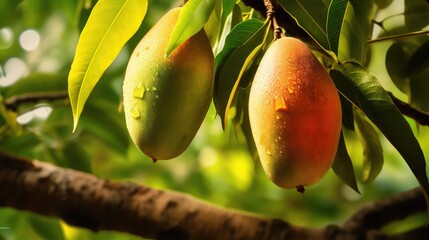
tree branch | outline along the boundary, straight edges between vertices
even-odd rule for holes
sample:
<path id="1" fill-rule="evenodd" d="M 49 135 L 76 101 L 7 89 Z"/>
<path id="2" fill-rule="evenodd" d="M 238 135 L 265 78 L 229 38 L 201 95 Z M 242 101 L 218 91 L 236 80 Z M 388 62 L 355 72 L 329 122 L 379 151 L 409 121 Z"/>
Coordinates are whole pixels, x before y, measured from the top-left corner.
<path id="1" fill-rule="evenodd" d="M 40 101 L 51 101 L 60 100 L 68 98 L 68 96 L 67 92 L 58 92 L 54 93 L 32 93 L 13 96 L 9 98 L 4 100 L 5 107 L 13 111 L 16 111 L 21 104 L 28 103 L 36 103 Z"/>
<path id="2" fill-rule="evenodd" d="M 418 123 L 422 125 L 429 126 L 429 113 L 421 111 L 417 109 L 416 109 L 409 104 L 404 102 L 397 98 L 391 93 L 389 91 L 389 94 L 392 99 L 394 103 L 400 111 L 403 114 L 413 119 Z"/>
<path id="3" fill-rule="evenodd" d="M 48 163 L 28 160 L 0 153 L 0 206 L 16 208 L 62 219 L 69 224 L 86 228 L 94 231 L 105 230 L 112 230 L 126 232 L 147 238 L 166 239 L 298 239 L 380 239 L 378 238 L 400 240 L 412 236 L 426 237 L 427 231 L 422 228 L 398 235 L 388 236 L 364 222 L 372 218 L 378 219 L 383 218 L 383 224 L 419 210 L 424 209 L 425 205 L 419 190 L 414 190 L 394 198 L 382 201 L 370 207 L 366 206 L 360 210 L 342 227 L 330 225 L 322 229 L 305 228 L 292 225 L 281 220 L 246 214 L 220 208 L 198 200 L 188 195 L 167 191 L 159 190 L 126 182 L 120 183 L 113 183 L 82 172 L 61 168 Z M 401 205 L 409 206 L 415 204 L 414 210 L 407 213 L 406 208 L 398 215 L 384 213 L 393 209 L 387 207 L 389 202 L 397 209 Z M 350 227 L 362 225 L 361 232 L 356 235 L 356 228 Z"/>

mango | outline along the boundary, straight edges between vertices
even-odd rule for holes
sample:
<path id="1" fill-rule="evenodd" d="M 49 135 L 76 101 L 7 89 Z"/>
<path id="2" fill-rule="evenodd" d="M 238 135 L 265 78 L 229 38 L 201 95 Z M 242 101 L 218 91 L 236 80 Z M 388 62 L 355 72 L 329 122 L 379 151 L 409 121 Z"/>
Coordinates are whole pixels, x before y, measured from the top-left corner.
<path id="1" fill-rule="evenodd" d="M 213 64 L 214 58 L 210 44 L 203 29 L 184 42 L 165 59 L 166 47 L 180 12 L 180 8 L 174 8 L 162 17 L 142 39 L 136 47 L 131 56 L 126 70 L 123 88 L 123 103 L 127 129 L 133 141 L 142 152 L 154 160 L 169 159 L 177 157 L 189 146 L 202 123 L 210 105 L 213 93 Z"/>
<path id="2" fill-rule="evenodd" d="M 277 185 L 286 189 L 297 188 L 298 191 L 303 191 L 305 186 L 317 183 L 330 168 L 335 157 L 341 129 L 342 114 L 339 96 L 335 85 L 324 67 L 312 53 L 310 49 L 300 40 L 288 36 L 277 40 L 267 49 L 256 71 L 249 95 L 249 117 L 251 129 L 263 169 L 270 179 Z"/>

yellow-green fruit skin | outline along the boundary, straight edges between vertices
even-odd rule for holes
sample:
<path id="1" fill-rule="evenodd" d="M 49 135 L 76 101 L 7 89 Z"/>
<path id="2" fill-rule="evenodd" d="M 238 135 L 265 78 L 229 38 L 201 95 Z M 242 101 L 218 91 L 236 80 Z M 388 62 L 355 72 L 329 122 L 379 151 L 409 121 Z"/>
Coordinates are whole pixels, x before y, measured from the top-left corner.
<path id="1" fill-rule="evenodd" d="M 286 37 L 275 41 L 268 49 L 264 55 L 259 65 L 252 84 L 249 99 L 249 116 L 252 133 L 263 168 L 267 175 L 276 185 L 287 189 L 311 185 L 319 181 L 330 168 L 335 157 L 341 129 L 341 106 L 339 96 L 334 83 L 325 69 L 304 43 L 294 38 Z"/>
<path id="2" fill-rule="evenodd" d="M 181 8 L 174 8 L 164 16 L 155 25 L 143 38 L 133 52 L 127 67 L 123 87 L 123 102 L 127 128 L 133 141 L 144 154 L 155 160 L 171 159 L 178 156 L 189 146 L 201 125 L 208 110 L 213 95 L 213 53 L 208 39 L 203 29 L 180 45 L 168 58 L 164 57 L 167 44 Z"/>

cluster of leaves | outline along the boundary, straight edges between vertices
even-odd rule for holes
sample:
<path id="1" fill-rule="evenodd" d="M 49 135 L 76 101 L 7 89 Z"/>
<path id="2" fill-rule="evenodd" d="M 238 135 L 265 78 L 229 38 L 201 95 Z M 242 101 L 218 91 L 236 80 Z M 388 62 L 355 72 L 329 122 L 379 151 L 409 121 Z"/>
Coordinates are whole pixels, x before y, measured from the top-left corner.
<path id="1" fill-rule="evenodd" d="M 385 1 L 368 1 L 362 2 L 355 0 L 323 0 L 313 1 L 279 0 L 279 4 L 314 41 L 320 55 L 329 66 L 329 72 L 341 94 L 344 128 L 357 132 L 364 149 L 363 182 L 372 182 L 381 170 L 383 165 L 383 153 L 377 131 L 374 126 L 378 128 L 404 158 L 426 193 L 429 193 L 429 185 L 425 170 L 425 160 L 422 150 L 407 121 L 395 106 L 388 94 L 365 66 L 369 51 L 368 43 L 373 31 L 373 21 L 376 11 L 391 4 Z M 190 0 L 182 7 L 178 21 L 173 30 L 165 55 L 167 56 L 185 40 L 205 26 L 216 54 L 215 65 L 214 104 L 225 128 L 231 118 L 235 126 L 243 131 L 253 155 L 257 156 L 251 135 L 247 113 L 247 99 L 252 77 L 264 52 L 272 39 L 270 19 L 265 20 L 251 9 L 236 1 Z M 82 32 L 69 77 L 69 93 L 73 111 L 75 128 L 88 96 L 105 70 L 113 61 L 122 47 L 138 29 L 147 9 L 147 1 L 141 0 L 118 1 L 114 3 L 100 0 L 94 8 Z M 410 95 L 410 99 L 413 104 L 424 109 L 425 97 L 421 85 L 425 84 L 423 80 L 427 73 L 427 37 L 423 37 L 416 43 L 405 40 L 394 43 L 388 53 L 389 60 L 387 65 L 393 80 L 401 90 Z M 334 172 L 346 183 L 359 193 L 351 160 L 348 154 L 344 138 L 340 138 L 339 148 L 333 168 Z M 405 25 L 386 33 L 408 30 L 410 26 L 421 28 L 427 26 L 429 22 L 415 16 L 428 13 L 419 8 L 429 8 L 424 1 L 410 4 L 405 1 Z M 390 58 L 407 59 L 408 64 L 404 65 L 398 61 L 390 61 Z M 230 115 L 231 108 L 235 110 L 235 114 Z"/>

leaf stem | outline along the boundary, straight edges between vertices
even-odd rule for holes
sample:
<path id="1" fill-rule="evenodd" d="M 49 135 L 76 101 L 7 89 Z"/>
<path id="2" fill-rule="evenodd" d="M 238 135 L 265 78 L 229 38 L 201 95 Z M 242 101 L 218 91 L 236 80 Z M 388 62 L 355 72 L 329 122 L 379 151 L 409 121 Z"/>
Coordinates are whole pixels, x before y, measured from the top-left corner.
<path id="1" fill-rule="evenodd" d="M 282 30 L 277 21 L 275 15 L 275 9 L 273 4 L 271 0 L 264 0 L 264 4 L 267 10 L 267 19 L 271 20 L 274 32 L 274 38 L 275 40 L 285 36 L 285 34 Z"/>
<path id="2" fill-rule="evenodd" d="M 368 42 L 369 44 L 377 42 L 385 41 L 389 40 L 393 40 L 408 37 L 420 35 L 429 34 L 429 30 L 420 30 L 422 31 L 417 31 L 400 34 L 383 37 L 368 40 Z"/>

